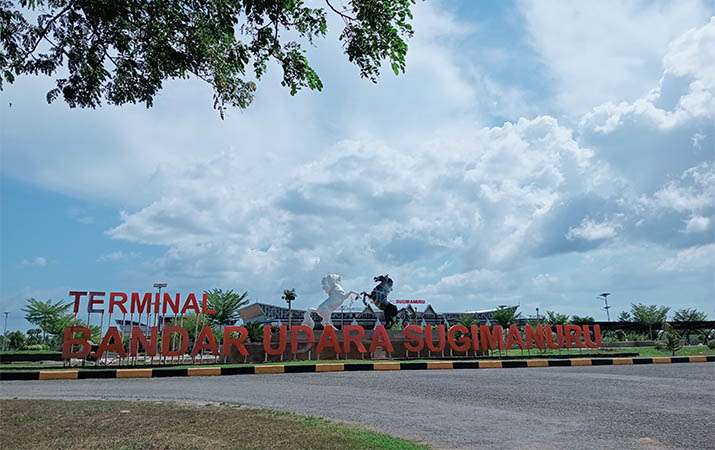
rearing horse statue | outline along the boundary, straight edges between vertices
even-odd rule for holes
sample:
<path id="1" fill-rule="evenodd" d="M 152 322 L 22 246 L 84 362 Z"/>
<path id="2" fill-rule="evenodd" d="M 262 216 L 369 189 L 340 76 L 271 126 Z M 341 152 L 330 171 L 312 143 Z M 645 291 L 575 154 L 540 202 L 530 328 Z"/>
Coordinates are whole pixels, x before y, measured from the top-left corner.
<path id="1" fill-rule="evenodd" d="M 334 327 L 331 318 L 332 312 L 341 306 L 344 301 L 352 295 L 359 296 L 357 292 L 351 290 L 347 294 L 340 284 L 341 276 L 337 274 L 327 274 L 321 281 L 323 290 L 328 294 L 328 298 L 321 303 L 317 308 L 309 308 L 304 315 L 303 325 L 313 328 L 316 325 L 311 316 L 311 312 L 315 312 L 322 317 L 322 324 L 324 328 L 329 325 Z"/>

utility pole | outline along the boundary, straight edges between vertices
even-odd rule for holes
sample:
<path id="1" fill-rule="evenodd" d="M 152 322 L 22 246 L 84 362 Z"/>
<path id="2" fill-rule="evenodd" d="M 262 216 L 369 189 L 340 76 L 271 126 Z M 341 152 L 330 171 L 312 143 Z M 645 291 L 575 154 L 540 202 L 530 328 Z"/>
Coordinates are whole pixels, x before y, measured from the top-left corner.
<path id="1" fill-rule="evenodd" d="M 600 294 L 597 298 L 601 299 L 605 302 L 605 306 L 602 309 L 606 311 L 608 320 L 610 323 L 610 316 L 609 309 L 612 307 L 608 305 L 607 298 L 612 293 L 606 292 Z"/>

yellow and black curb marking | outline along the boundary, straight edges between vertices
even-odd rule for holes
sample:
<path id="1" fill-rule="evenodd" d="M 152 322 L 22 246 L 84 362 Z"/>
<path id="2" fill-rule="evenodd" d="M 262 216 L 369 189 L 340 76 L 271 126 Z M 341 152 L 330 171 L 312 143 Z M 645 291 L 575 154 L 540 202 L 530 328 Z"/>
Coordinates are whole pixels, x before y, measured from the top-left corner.
<path id="1" fill-rule="evenodd" d="M 414 362 L 329 363 L 285 365 L 263 365 L 228 367 L 211 366 L 207 367 L 174 368 L 108 369 L 68 370 L 12 371 L 0 372 L 0 380 L 47 380 L 70 379 L 111 378 L 145 378 L 195 376 L 209 376 L 255 374 L 304 373 L 350 371 L 416 370 L 464 369 L 516 368 L 539 367 L 557 367 L 623 365 L 715 362 L 715 355 L 701 356 L 634 358 L 543 359 L 519 360 L 446 361 Z"/>

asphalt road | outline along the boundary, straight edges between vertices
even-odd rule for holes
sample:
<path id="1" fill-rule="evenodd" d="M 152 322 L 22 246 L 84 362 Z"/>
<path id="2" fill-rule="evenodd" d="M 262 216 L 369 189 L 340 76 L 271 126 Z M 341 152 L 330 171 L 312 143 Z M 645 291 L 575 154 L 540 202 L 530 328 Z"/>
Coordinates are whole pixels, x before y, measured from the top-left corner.
<path id="1" fill-rule="evenodd" d="M 348 422 L 430 444 L 436 448 L 502 449 L 543 448 L 570 449 L 714 449 L 715 443 L 715 362 L 663 365 L 425 371 L 359 372 L 110 380 L 24 381 L 0 383 L 0 398 L 109 398 L 223 402 L 285 410 Z"/>

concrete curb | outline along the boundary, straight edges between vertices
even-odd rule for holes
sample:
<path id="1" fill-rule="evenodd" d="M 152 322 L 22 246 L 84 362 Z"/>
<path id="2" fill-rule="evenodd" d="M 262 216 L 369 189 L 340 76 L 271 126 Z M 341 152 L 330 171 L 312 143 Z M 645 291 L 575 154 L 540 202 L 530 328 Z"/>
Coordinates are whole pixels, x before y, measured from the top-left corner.
<path id="1" fill-rule="evenodd" d="M 520 361 L 514 360 L 403 362 L 331 363 L 286 365 L 263 365 L 228 367 L 156 368 L 142 369 L 131 369 L 49 370 L 0 372 L 0 381 L 26 380 L 90 379 L 95 378 L 141 378 L 195 376 L 209 376 L 296 373 L 308 373 L 350 371 L 419 370 L 472 369 L 508 368 L 593 366 L 616 365 L 657 364 L 715 362 L 715 355 L 697 356 L 637 358 L 538 359 Z"/>

